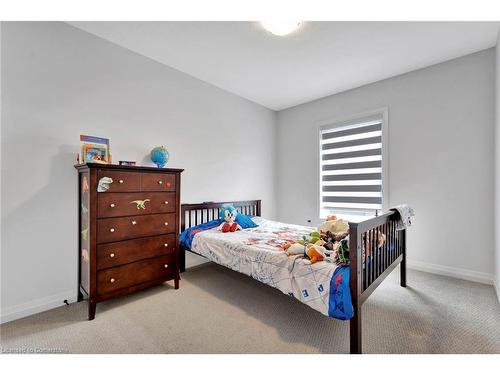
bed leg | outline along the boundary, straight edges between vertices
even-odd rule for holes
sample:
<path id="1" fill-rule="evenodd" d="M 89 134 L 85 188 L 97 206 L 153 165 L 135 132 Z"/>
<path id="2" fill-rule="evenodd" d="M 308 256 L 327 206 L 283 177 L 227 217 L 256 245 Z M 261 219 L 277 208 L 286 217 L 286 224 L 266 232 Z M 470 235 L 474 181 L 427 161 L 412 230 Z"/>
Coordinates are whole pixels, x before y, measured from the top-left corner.
<path id="1" fill-rule="evenodd" d="M 185 272 L 185 268 L 186 258 L 185 250 L 181 245 L 179 248 L 179 271 L 182 272 L 180 273 Z"/>
<path id="2" fill-rule="evenodd" d="M 401 287 L 405 287 L 407 286 L 406 281 L 406 260 L 404 254 L 400 266 L 400 283 Z"/>
<path id="3" fill-rule="evenodd" d="M 88 320 L 92 320 L 95 318 L 96 306 L 96 302 L 90 299 L 88 301 Z"/>
<path id="4" fill-rule="evenodd" d="M 402 259 L 400 265 L 400 283 L 401 287 L 405 287 L 407 286 L 406 281 L 406 230 L 403 230 L 401 234 L 402 236 Z"/>
<path id="5" fill-rule="evenodd" d="M 354 317 L 350 321 L 350 354 L 362 354 L 362 332 L 361 328 L 362 324 L 361 313 L 361 306 L 355 307 L 354 312 L 355 310 Z"/>
<path id="6" fill-rule="evenodd" d="M 350 260 L 350 286 L 352 299 L 352 303 L 354 315 L 350 321 L 350 354 L 362 354 L 362 342 L 361 327 L 362 323 L 361 314 L 362 310 L 361 293 L 362 281 L 361 277 L 362 265 L 363 265 L 361 256 L 362 252 L 361 243 L 361 232 L 359 231 L 356 223 L 349 223 L 350 243 L 349 242 Z"/>

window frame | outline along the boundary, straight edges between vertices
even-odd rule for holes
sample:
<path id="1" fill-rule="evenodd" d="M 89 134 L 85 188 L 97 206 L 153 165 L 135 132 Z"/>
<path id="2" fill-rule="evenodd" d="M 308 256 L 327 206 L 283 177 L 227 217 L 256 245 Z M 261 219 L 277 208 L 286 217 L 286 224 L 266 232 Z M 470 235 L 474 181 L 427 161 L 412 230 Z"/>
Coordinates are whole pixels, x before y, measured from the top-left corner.
<path id="1" fill-rule="evenodd" d="M 390 183 L 389 166 L 389 130 L 388 107 L 380 108 L 340 118 L 335 118 L 323 120 L 317 123 L 317 176 L 316 180 L 317 186 L 317 215 L 320 220 L 324 220 L 326 216 L 322 214 L 321 204 L 322 186 L 321 179 L 322 167 L 321 163 L 322 157 L 322 131 L 330 129 L 352 125 L 372 119 L 381 118 L 382 122 L 381 128 L 382 130 L 382 184 L 382 211 L 385 212 L 390 208 L 390 191 L 389 187 Z M 364 217 L 368 218 L 368 215 L 356 215 L 353 210 L 352 216 L 358 216 L 362 219 Z M 350 209 L 346 207 L 346 212 Z"/>

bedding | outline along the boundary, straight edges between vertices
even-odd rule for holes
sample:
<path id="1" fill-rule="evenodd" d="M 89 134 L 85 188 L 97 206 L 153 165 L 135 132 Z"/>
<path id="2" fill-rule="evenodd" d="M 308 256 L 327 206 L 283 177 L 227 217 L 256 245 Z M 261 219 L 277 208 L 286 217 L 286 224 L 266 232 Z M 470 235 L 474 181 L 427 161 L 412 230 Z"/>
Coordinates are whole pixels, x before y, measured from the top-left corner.
<path id="1" fill-rule="evenodd" d="M 250 228 L 254 228 L 258 226 L 254 221 L 253 221 L 251 216 L 238 213 L 238 215 L 236 217 L 236 222 L 244 229 Z"/>
<path id="2" fill-rule="evenodd" d="M 338 266 L 334 263 L 323 261 L 311 264 L 300 255 L 288 256 L 284 251 L 284 246 L 302 238 L 303 235 L 308 235 L 314 228 L 281 223 L 264 219 L 259 217 L 251 218 L 259 226 L 230 233 L 223 233 L 217 230 L 218 220 L 211 221 L 185 230 L 180 237 L 181 244 L 195 252 L 221 265 L 250 276 L 259 281 L 275 288 L 292 297 L 297 299 L 325 315 L 339 319 L 346 320 L 352 318 L 353 312 L 349 284 L 349 266 Z"/>

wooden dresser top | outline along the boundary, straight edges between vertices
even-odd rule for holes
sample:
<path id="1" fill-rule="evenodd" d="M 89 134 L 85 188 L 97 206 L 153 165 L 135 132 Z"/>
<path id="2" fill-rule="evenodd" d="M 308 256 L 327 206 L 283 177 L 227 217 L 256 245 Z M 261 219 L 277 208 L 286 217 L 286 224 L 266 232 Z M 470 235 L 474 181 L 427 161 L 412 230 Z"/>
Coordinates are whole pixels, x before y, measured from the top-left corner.
<path id="1" fill-rule="evenodd" d="M 152 171 L 162 173 L 162 172 L 169 173 L 180 173 L 184 171 L 184 169 L 168 168 L 159 168 L 151 166 L 131 166 L 112 164 L 90 163 L 83 164 L 78 164 L 73 166 L 78 170 L 84 170 L 94 168 L 107 169 L 116 170 L 141 171 Z"/>

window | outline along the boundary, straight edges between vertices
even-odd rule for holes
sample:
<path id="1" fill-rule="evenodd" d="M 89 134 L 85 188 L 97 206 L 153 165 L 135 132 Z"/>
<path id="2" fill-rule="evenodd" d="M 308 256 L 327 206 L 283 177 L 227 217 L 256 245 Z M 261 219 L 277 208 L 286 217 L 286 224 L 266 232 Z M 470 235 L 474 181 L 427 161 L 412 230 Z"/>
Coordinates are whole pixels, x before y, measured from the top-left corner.
<path id="1" fill-rule="evenodd" d="M 374 216 L 375 212 L 383 209 L 386 197 L 384 186 L 386 181 L 384 163 L 385 134 L 384 125 L 386 116 L 384 112 L 376 115 L 337 124 L 320 127 L 320 217 L 324 218 L 330 214 L 341 214 L 345 216 Z"/>

